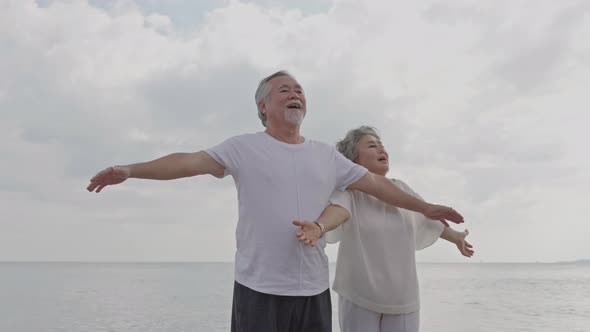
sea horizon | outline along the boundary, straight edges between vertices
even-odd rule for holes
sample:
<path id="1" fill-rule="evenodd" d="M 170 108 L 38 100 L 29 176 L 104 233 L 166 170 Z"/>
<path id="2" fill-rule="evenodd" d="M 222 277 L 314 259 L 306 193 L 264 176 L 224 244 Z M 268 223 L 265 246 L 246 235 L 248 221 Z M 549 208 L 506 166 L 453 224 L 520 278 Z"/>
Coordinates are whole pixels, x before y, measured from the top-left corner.
<path id="1" fill-rule="evenodd" d="M 210 261 L 170 260 L 119 260 L 121 261 L 113 260 L 0 260 L 0 264 L 7 263 L 73 263 L 120 264 L 179 264 L 202 263 L 232 264 L 236 261 Z M 451 261 L 418 261 L 417 264 L 565 264 L 590 263 L 590 259 L 579 259 L 575 260 L 551 261 L 469 261 L 455 262 Z M 329 264 L 335 264 L 337 261 L 329 261 Z"/>

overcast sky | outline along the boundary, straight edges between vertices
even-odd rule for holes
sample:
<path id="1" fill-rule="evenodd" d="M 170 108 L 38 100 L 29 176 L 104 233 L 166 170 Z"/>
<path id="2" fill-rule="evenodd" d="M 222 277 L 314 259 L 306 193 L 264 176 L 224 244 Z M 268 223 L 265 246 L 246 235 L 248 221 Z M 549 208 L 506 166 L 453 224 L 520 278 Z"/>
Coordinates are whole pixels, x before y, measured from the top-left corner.
<path id="1" fill-rule="evenodd" d="M 231 178 L 200 177 L 166 182 L 132 180 L 97 194 L 85 192 L 88 181 L 96 172 L 110 165 L 150 160 L 170 152 L 203 150 L 233 135 L 264 130 L 257 117 L 253 95 L 259 79 L 283 68 L 295 74 L 307 93 L 308 113 L 302 128 L 304 137 L 335 143 L 349 129 L 365 124 L 377 127 L 391 156 L 390 176 L 402 179 L 429 201 L 452 205 L 467 219 L 458 229 L 468 228 L 477 254 L 469 261 L 443 240 L 419 253 L 419 261 L 484 262 L 558 261 L 590 258 L 590 205 L 588 141 L 590 68 L 590 1 L 400 1 L 382 0 L 228 1 L 210 0 L 64 1 L 0 0 L 0 205 L 0 261 L 232 261 L 235 248 L 236 192 Z M 335 260 L 337 247 L 330 246 L 327 253 Z"/>

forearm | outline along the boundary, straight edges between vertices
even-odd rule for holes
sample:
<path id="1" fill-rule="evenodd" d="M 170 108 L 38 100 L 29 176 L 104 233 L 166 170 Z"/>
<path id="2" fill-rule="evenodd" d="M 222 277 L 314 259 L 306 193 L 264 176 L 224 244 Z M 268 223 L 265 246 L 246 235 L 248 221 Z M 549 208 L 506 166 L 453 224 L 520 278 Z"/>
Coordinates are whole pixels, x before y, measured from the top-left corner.
<path id="1" fill-rule="evenodd" d="M 377 175 L 369 172 L 358 181 L 349 187 L 349 189 L 359 190 L 373 196 L 386 203 L 391 205 L 420 213 L 424 213 L 430 204 L 404 192 L 395 185 L 388 179 L 383 176 Z"/>
<path id="2" fill-rule="evenodd" d="M 350 213 L 344 208 L 338 205 L 330 205 L 324 210 L 318 219 L 317 222 L 324 225 L 325 231 L 326 232 L 330 231 L 336 228 L 342 224 L 350 218 Z"/>
<path id="3" fill-rule="evenodd" d="M 132 164 L 124 166 L 122 167 L 128 167 L 130 176 L 132 178 L 150 179 L 159 180 L 168 180 L 197 175 L 198 173 L 192 166 L 192 161 L 191 153 L 174 153 L 148 162 Z"/>

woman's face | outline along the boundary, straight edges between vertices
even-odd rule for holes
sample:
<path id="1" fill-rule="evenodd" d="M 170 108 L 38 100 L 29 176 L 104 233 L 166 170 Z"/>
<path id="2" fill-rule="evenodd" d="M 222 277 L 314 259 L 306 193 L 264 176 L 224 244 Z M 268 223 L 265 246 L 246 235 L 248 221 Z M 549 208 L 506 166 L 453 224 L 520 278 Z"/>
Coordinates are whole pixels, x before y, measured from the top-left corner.
<path id="1" fill-rule="evenodd" d="M 354 162 L 363 166 L 373 173 L 385 176 L 389 169 L 388 159 L 388 155 L 380 140 L 371 135 L 366 135 L 361 138 L 357 144 L 357 149 L 358 155 Z"/>

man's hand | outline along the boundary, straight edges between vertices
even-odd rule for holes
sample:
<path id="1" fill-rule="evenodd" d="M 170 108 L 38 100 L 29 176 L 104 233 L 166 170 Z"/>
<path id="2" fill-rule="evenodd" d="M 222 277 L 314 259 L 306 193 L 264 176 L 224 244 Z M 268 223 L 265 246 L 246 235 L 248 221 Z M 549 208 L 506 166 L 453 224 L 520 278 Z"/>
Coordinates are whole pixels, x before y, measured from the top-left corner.
<path id="1" fill-rule="evenodd" d="M 422 214 L 426 217 L 433 220 L 438 220 L 444 223 L 446 223 L 442 220 L 447 220 L 459 224 L 464 222 L 463 216 L 456 211 L 452 208 L 445 206 L 439 205 L 429 204 Z"/>
<path id="2" fill-rule="evenodd" d="M 321 235 L 321 231 L 319 226 L 313 222 L 307 221 L 293 221 L 292 224 L 296 226 L 300 227 L 300 230 L 295 234 L 299 241 L 308 246 L 313 247 L 318 240 L 320 239 Z"/>
<path id="3" fill-rule="evenodd" d="M 100 172 L 90 179 L 90 183 L 87 187 L 87 191 L 92 192 L 96 189 L 96 193 L 99 193 L 102 189 L 108 185 L 113 185 L 121 183 L 125 181 L 130 176 L 130 172 L 129 167 L 123 166 L 112 166 Z"/>

